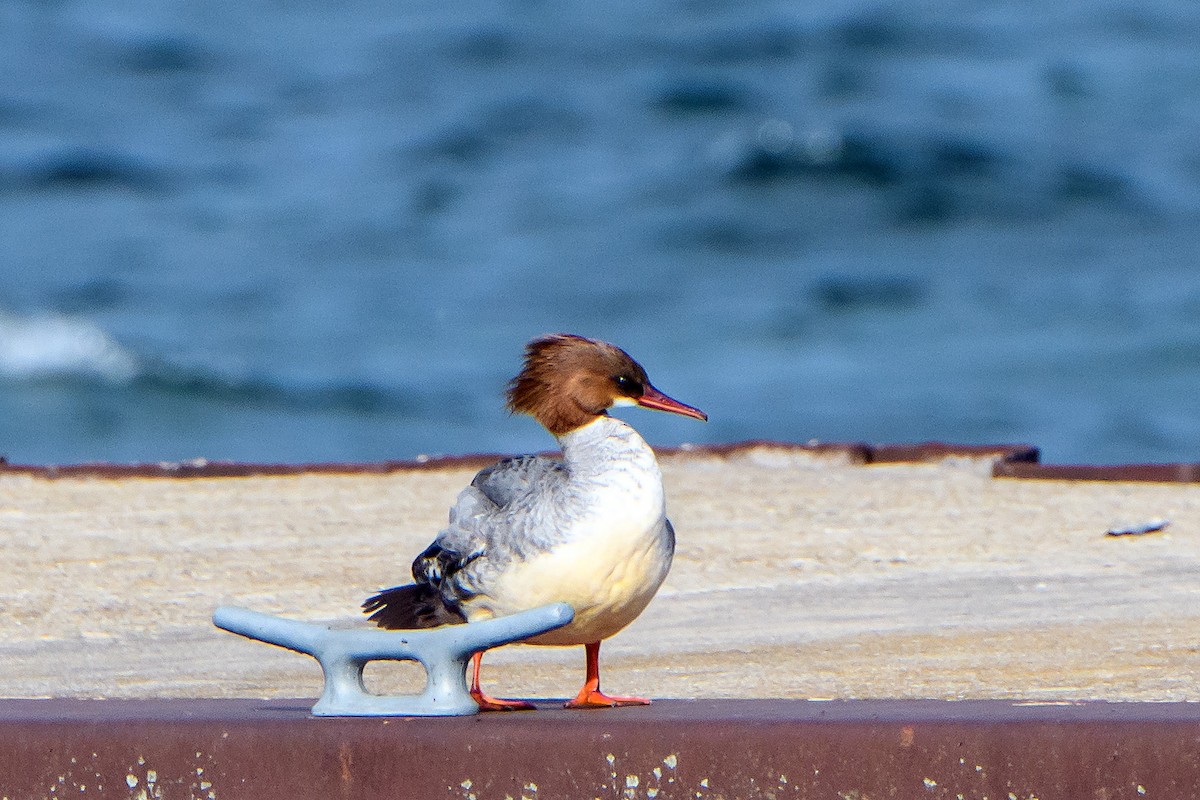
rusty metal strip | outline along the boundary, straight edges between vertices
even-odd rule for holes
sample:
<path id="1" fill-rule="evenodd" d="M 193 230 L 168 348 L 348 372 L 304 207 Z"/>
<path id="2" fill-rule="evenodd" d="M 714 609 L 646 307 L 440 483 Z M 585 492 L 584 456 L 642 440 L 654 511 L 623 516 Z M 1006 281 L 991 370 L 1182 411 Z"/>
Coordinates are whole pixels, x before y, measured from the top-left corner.
<path id="1" fill-rule="evenodd" d="M 11 798 L 53 797 L 270 798 L 474 798 L 652 798 L 659 800 L 718 798 L 995 798 L 1195 798 L 1200 790 L 1200 705 L 1187 703 L 1034 705 L 997 701 L 876 701 L 668 700 L 647 707 L 572 713 L 546 704 L 536 712 L 439 719 L 314 719 L 305 713 L 312 700 L 0 700 L 0 795 Z"/>
<path id="2" fill-rule="evenodd" d="M 1200 463 L 1100 465 L 1075 465 L 1047 464 L 998 461 L 993 466 L 993 477 L 1058 480 L 1187 483 L 1200 482 Z"/>
<path id="3" fill-rule="evenodd" d="M 929 463 L 953 458 L 993 459 L 993 477 L 1085 481 L 1162 482 L 1200 482 L 1200 463 L 1101 465 L 1040 464 L 1038 448 L 1028 445 L 966 445 L 937 442 L 873 445 L 853 442 L 829 443 L 793 443 L 763 440 L 750 440 L 728 444 L 692 445 L 676 448 L 657 448 L 658 454 L 666 456 L 691 454 L 730 459 L 751 451 L 764 449 L 837 457 L 852 464 Z M 12 464 L 0 457 L 0 474 L 25 474 L 47 479 L 78 477 L 108 479 L 145 478 L 216 478 L 318 474 L 388 474 L 400 472 L 483 468 L 506 456 L 502 454 L 470 454 L 372 462 L 332 462 L 289 464 L 194 460 L 190 461 L 128 464 L 90 463 L 64 465 Z"/>
<path id="4" fill-rule="evenodd" d="M 239 462 L 199 459 L 187 461 L 122 464 L 102 462 L 60 465 L 13 464 L 0 456 L 0 474 L 25 474 L 48 479 L 79 477 L 110 479 L 139 478 L 213 478 L 315 474 L 386 474 L 398 472 L 455 469 L 477 469 L 495 463 L 504 454 L 470 454 L 458 456 L 419 457 L 415 459 L 372 462 L 329 462 L 292 464 Z M 691 445 L 675 448 L 657 448 L 656 452 L 664 456 L 695 454 L 723 458 L 735 457 L 750 451 L 764 449 L 827 456 L 839 456 L 848 462 L 857 464 L 937 461 L 947 458 L 990 458 L 1006 463 L 1038 461 L 1038 448 L 1027 445 L 963 445 L 934 442 L 911 444 L 873 445 L 857 442 L 822 442 L 794 443 L 763 440 L 749 440 L 729 444 Z"/>
<path id="5" fill-rule="evenodd" d="M 876 445 L 870 446 L 870 463 L 923 462 L 933 462 L 951 458 L 983 459 L 988 457 L 997 463 L 1036 463 L 1041 455 L 1037 447 L 1029 445 L 966 445 L 932 441 L 923 443 L 907 444 Z"/>
<path id="6" fill-rule="evenodd" d="M 144 478 L 221 478 L 263 476 L 283 476 L 309 474 L 385 474 L 408 471 L 428 471 L 463 468 L 483 468 L 503 457 L 499 455 L 474 454 L 374 462 L 330 462 L 287 464 L 279 463 L 251 463 L 198 459 L 182 462 L 166 462 L 125 464 L 100 462 L 62 465 L 11 464 L 0 458 L 0 474 L 24 474 L 46 479 L 72 478 L 77 477 L 108 479 Z"/>

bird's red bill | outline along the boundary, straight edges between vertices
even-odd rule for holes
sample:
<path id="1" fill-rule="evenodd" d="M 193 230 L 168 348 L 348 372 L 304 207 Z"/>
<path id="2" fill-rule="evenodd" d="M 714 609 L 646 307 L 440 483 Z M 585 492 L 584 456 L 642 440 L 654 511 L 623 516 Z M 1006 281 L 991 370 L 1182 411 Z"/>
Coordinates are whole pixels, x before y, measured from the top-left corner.
<path id="1" fill-rule="evenodd" d="M 646 408 L 677 413 L 704 421 L 708 419 L 707 415 L 698 409 L 679 402 L 660 392 L 652 386 L 647 384 L 641 397 L 634 399 L 637 404 Z"/>

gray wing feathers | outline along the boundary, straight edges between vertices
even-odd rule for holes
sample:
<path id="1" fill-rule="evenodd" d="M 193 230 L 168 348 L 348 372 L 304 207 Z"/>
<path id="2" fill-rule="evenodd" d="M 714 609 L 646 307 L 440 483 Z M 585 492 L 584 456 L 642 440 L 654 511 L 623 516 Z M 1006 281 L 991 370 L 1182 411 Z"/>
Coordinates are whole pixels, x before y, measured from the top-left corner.
<path id="1" fill-rule="evenodd" d="M 561 462 L 549 458 L 534 456 L 523 456 L 515 458 L 504 459 L 493 466 L 480 471 L 473 480 L 471 485 L 498 507 L 505 507 L 527 494 L 533 487 L 565 478 L 567 469 Z"/>
<path id="2" fill-rule="evenodd" d="M 420 628 L 465 621 L 464 602 L 485 591 L 491 580 L 511 562 L 548 547 L 547 529 L 554 530 L 556 521 L 539 515 L 538 508 L 548 504 L 532 502 L 533 493 L 553 495 L 565 484 L 566 468 L 562 463 L 551 459 L 527 456 L 507 459 L 479 472 L 470 485 L 462 491 L 450 511 L 448 524 L 431 545 L 415 559 L 411 567 L 415 583 L 386 589 L 367 599 L 363 606 L 372 621 L 385 628 Z"/>
<path id="3" fill-rule="evenodd" d="M 470 485 L 461 491 L 449 514 L 448 524 L 433 543 L 413 564 L 413 575 L 417 582 L 436 586 L 449 605 L 454 606 L 486 590 L 491 578 L 515 559 L 524 559 L 529 552 L 543 550 L 546 545 L 531 533 L 544 527 L 544 520 L 534 519 L 536 504 L 528 502 L 531 491 L 551 493 L 566 479 L 566 469 L 561 462 L 541 457 L 526 456 L 504 460 L 478 473 Z"/>

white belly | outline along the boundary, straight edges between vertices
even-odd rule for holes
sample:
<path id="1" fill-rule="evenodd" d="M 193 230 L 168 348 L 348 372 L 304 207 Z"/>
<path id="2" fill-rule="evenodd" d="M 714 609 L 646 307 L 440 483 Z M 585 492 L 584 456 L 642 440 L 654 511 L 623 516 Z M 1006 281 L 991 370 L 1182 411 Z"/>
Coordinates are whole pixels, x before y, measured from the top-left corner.
<path id="1" fill-rule="evenodd" d="M 599 641 L 614 635 L 635 619 L 649 603 L 668 573 L 673 554 L 665 519 L 650 529 L 633 535 L 586 536 L 571 541 L 545 553 L 515 564 L 482 596 L 466 603 L 470 620 L 506 615 L 553 602 L 566 602 L 575 610 L 575 616 L 571 624 L 529 640 L 534 645 L 573 645 Z"/>
<path id="2" fill-rule="evenodd" d="M 561 438 L 576 489 L 563 501 L 566 512 L 545 517 L 557 541 L 544 551 L 513 560 L 463 607 L 470 621 L 511 614 L 555 602 L 567 602 L 575 611 L 572 623 L 527 641 L 543 645 L 574 645 L 602 641 L 624 628 L 644 610 L 669 572 L 675 539 L 666 519 L 661 477 L 652 451 L 632 429 L 617 420 L 605 417 Z"/>

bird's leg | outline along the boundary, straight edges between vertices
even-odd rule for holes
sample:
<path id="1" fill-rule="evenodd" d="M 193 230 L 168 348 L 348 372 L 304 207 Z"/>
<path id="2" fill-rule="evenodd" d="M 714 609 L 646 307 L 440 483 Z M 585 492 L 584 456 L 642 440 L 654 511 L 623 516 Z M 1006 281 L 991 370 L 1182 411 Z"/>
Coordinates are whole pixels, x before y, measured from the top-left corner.
<path id="1" fill-rule="evenodd" d="M 633 705 L 646 705 L 651 703 L 649 698 L 610 696 L 606 695 L 599 690 L 599 669 L 598 662 L 600 642 L 593 642 L 585 645 L 587 663 L 585 683 L 576 697 L 565 704 L 565 708 L 571 709 L 602 708 Z"/>
<path id="2" fill-rule="evenodd" d="M 481 663 L 483 652 L 477 652 L 472 658 L 473 667 L 471 684 L 469 692 L 474 701 L 478 704 L 481 712 L 492 711 L 507 711 L 534 710 L 535 706 L 528 702 L 517 700 L 506 700 L 493 698 L 485 694 L 480 687 L 480 673 Z"/>

